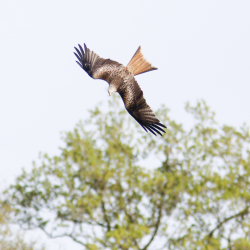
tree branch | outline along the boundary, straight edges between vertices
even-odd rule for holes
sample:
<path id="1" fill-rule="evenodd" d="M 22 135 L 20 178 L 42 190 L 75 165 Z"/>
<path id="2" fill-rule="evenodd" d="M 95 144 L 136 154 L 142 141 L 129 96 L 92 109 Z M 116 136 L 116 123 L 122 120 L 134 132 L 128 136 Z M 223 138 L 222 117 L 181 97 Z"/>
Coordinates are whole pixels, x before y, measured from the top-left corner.
<path id="1" fill-rule="evenodd" d="M 105 205 L 102 199 L 101 206 L 102 204 L 102 209 L 104 216 L 104 220 L 106 221 L 108 230 L 109 232 L 111 230 L 110 221 L 109 223 L 108 217 L 106 211 Z"/>
<path id="2" fill-rule="evenodd" d="M 67 218 L 66 220 L 70 221 L 72 220 L 73 222 L 78 224 L 85 223 L 89 225 L 95 226 L 99 226 L 104 228 L 108 228 L 107 227 L 105 224 L 98 222 L 92 222 L 87 220 L 83 220 L 71 219 Z"/>
<path id="3" fill-rule="evenodd" d="M 237 214 L 231 216 L 226 218 L 221 222 L 208 234 L 209 238 L 211 238 L 212 237 L 214 232 L 218 229 L 225 223 L 232 219 L 236 218 L 237 217 L 242 217 L 247 214 L 249 213 L 249 207 L 247 206 L 246 208 Z"/>
<path id="4" fill-rule="evenodd" d="M 126 216 L 128 217 L 130 223 L 131 223 L 135 224 L 135 220 L 133 219 L 132 215 L 129 214 L 126 208 L 126 206 L 124 206 L 124 209 L 123 207 Z M 140 248 L 137 241 L 135 240 L 137 239 L 133 239 L 133 241 L 135 245 L 139 250 Z"/>
<path id="5" fill-rule="evenodd" d="M 155 227 L 155 229 L 151 238 L 149 241 L 142 250 L 147 250 L 148 246 L 151 244 L 155 237 L 158 231 L 160 225 L 162 214 L 163 201 L 164 193 L 161 196 L 161 202 L 159 206 L 158 216 L 157 221 Z"/>
<path id="6" fill-rule="evenodd" d="M 86 244 L 81 241 L 77 240 L 72 234 L 65 234 L 67 233 L 63 234 L 54 236 L 46 231 L 43 227 L 39 227 L 48 237 L 53 238 L 65 237 L 65 236 L 69 237 L 76 242 L 84 246 L 86 246 Z"/>

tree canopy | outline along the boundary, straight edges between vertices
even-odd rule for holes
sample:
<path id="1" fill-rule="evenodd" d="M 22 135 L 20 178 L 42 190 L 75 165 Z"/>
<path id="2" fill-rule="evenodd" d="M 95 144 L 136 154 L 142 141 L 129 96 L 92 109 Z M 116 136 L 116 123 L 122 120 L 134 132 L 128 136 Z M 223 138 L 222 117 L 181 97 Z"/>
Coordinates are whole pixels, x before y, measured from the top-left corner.
<path id="1" fill-rule="evenodd" d="M 250 217 L 249 213 L 250 199 L 250 156 L 249 152 L 250 139 L 249 130 L 245 124 L 240 129 L 216 123 L 214 114 L 203 100 L 193 105 L 187 104 L 185 109 L 193 118 L 193 126 L 189 129 L 170 118 L 168 109 L 163 106 L 157 111 L 157 117 L 168 127 L 163 137 L 155 137 L 142 131 L 120 106 L 118 101 L 115 97 L 110 103 L 108 113 L 97 107 L 89 112 L 89 118 L 77 124 L 73 131 L 67 132 L 63 135 L 64 146 L 60 148 L 61 154 L 52 157 L 46 154 L 41 155 L 39 160 L 35 163 L 31 172 L 24 171 L 6 192 L 8 196 L 7 202 L 15 209 L 14 221 L 26 229 L 39 228 L 51 237 L 69 237 L 83 246 L 83 249 L 93 250 L 102 249 L 118 250 L 195 249 L 205 250 L 216 249 L 250 250 Z M 144 167 L 145 163 L 151 167 Z"/>

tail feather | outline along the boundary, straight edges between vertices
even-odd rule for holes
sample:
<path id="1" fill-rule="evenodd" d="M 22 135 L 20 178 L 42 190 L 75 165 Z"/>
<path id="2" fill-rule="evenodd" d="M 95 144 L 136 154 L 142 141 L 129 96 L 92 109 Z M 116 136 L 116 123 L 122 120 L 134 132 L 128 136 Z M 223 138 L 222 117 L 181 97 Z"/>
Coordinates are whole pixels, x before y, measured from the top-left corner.
<path id="1" fill-rule="evenodd" d="M 129 72 L 131 72 L 134 76 L 140 74 L 150 71 L 158 69 L 157 68 L 152 66 L 152 64 L 147 61 L 143 55 L 141 51 L 141 47 L 139 45 L 139 47 L 134 55 L 128 64 L 126 68 Z"/>

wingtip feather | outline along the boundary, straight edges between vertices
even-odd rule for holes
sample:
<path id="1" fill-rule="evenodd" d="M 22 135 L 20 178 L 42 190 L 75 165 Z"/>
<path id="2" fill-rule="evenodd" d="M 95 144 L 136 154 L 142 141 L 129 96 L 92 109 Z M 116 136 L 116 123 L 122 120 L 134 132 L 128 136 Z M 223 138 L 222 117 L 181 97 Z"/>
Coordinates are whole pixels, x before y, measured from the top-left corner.
<path id="1" fill-rule="evenodd" d="M 78 45 L 81 51 L 83 57 L 85 55 L 84 51 L 81 45 L 79 43 Z"/>
<path id="2" fill-rule="evenodd" d="M 167 127 L 159 122 L 157 123 L 156 124 L 162 127 L 167 128 Z"/>
<path id="3" fill-rule="evenodd" d="M 165 131 L 161 128 L 155 124 L 151 124 L 151 126 L 152 126 L 156 129 L 160 130 L 161 132 L 165 133 Z"/>
<path id="4" fill-rule="evenodd" d="M 81 59 L 77 53 L 73 52 L 79 61 L 81 61 Z"/>
<path id="5" fill-rule="evenodd" d="M 151 128 L 147 127 L 147 128 L 150 132 L 156 136 L 157 136 Z"/>
<path id="6" fill-rule="evenodd" d="M 76 62 L 82 69 L 83 67 L 77 60 Z"/>
<path id="7" fill-rule="evenodd" d="M 80 58 L 84 57 L 83 56 L 81 53 L 78 49 L 78 48 L 75 47 L 75 49 Z"/>
<path id="8" fill-rule="evenodd" d="M 86 53 L 88 48 L 87 47 L 85 43 L 84 44 L 85 53 Z"/>
<path id="9" fill-rule="evenodd" d="M 154 126 L 150 125 L 150 128 L 160 135 L 162 136 L 161 132 L 156 128 Z M 163 132 L 165 132 L 164 130 Z"/>

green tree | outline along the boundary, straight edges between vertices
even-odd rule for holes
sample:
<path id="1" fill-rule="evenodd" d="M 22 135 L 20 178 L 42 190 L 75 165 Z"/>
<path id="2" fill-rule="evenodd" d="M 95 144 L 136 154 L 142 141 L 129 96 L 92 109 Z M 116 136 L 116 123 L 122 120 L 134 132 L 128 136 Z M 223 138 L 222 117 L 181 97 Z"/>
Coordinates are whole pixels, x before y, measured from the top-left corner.
<path id="1" fill-rule="evenodd" d="M 109 106 L 109 113 L 101 112 L 98 107 L 91 111 L 89 119 L 78 124 L 73 131 L 64 134 L 63 139 L 65 146 L 61 148 L 61 155 L 51 157 L 46 154 L 41 155 L 39 162 L 35 164 L 31 173 L 23 172 L 7 192 L 9 196 L 8 202 L 16 209 L 15 219 L 24 229 L 39 228 L 52 238 L 68 236 L 88 250 L 105 249 L 144 249 L 198 249 L 202 250 L 221 249 L 250 249 L 250 218 L 249 214 L 250 198 L 250 156 L 249 152 L 250 139 L 249 130 L 245 125 L 239 129 L 225 125 L 221 126 L 215 122 L 214 115 L 204 101 L 199 102 L 194 106 L 186 104 L 186 111 L 194 117 L 194 123 L 191 129 L 186 129 L 180 124 L 170 119 L 168 109 L 162 106 L 156 114 L 168 128 L 163 137 L 155 137 L 144 132 L 128 115 L 120 106 L 117 99 L 113 99 Z M 149 169 L 141 166 L 147 161 L 153 166 Z"/>
<path id="2" fill-rule="evenodd" d="M 28 243 L 24 241 L 24 233 L 20 234 L 21 233 L 13 233 L 10 226 L 11 218 L 11 209 L 9 205 L 1 201 L 0 202 L 0 250 L 34 250 L 34 249 L 38 250 L 39 249 L 43 250 L 46 248 L 42 247 L 38 247 L 37 242 L 33 241 Z"/>

